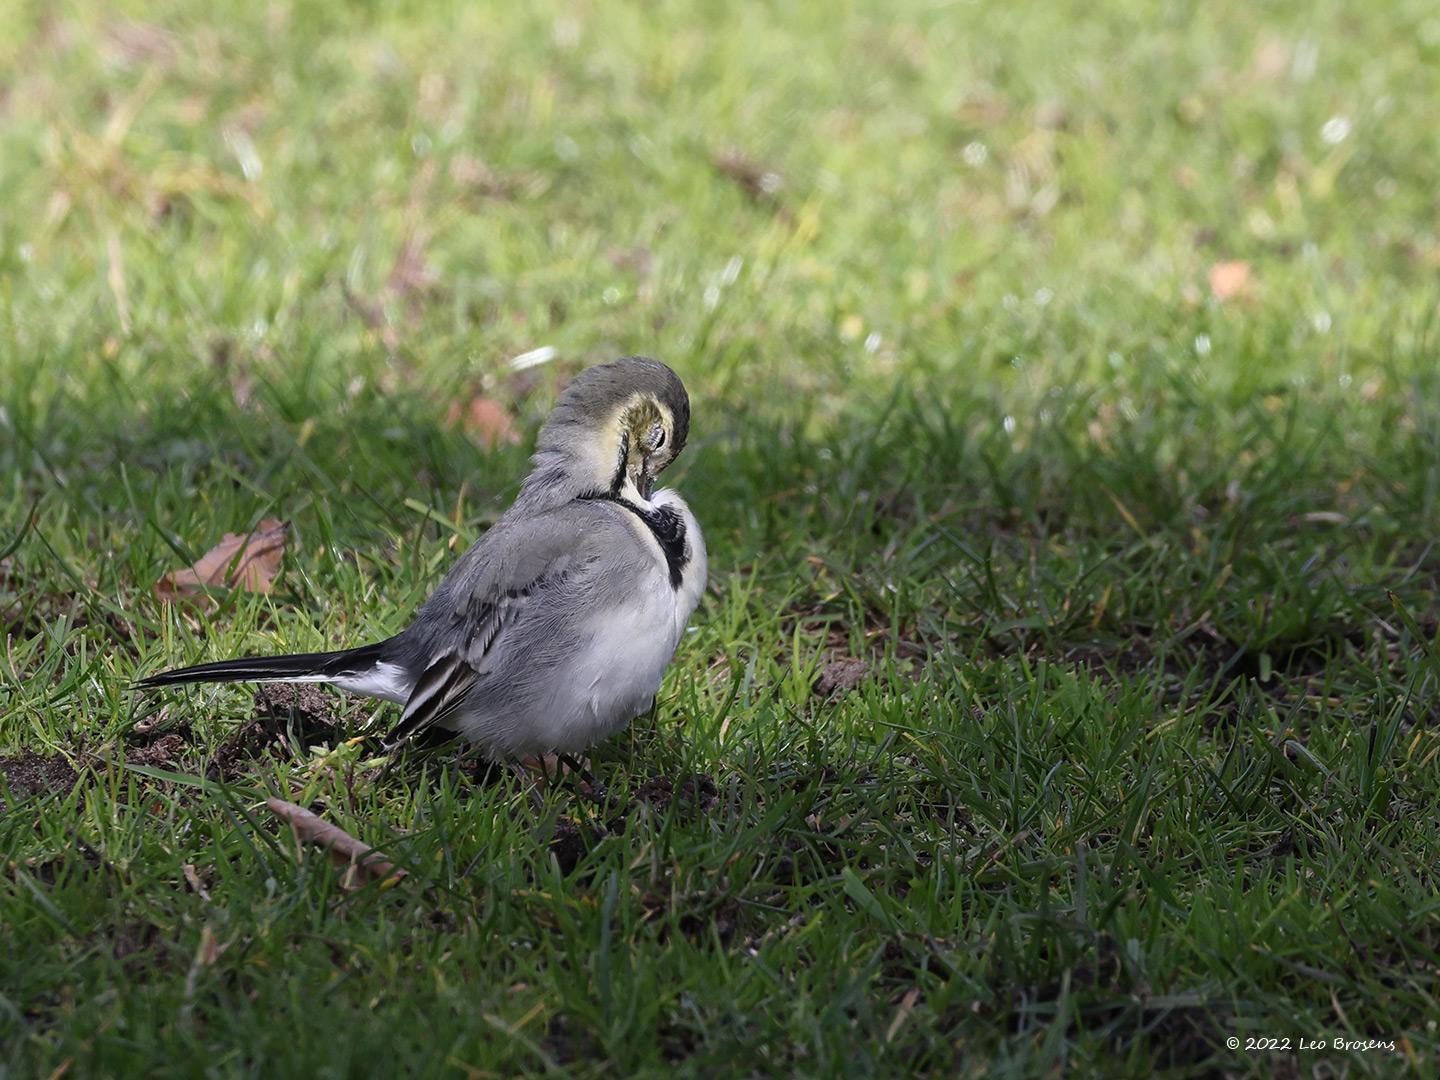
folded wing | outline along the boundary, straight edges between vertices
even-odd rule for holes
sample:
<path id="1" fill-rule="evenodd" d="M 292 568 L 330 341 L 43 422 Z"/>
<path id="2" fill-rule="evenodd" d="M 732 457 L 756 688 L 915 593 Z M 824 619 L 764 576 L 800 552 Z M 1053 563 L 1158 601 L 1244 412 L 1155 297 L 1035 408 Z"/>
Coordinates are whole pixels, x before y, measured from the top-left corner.
<path id="1" fill-rule="evenodd" d="M 574 574 L 596 563 L 601 553 L 592 509 L 572 504 L 532 518 L 497 524 L 453 569 L 420 611 L 408 635 L 414 639 L 406 644 L 419 654 L 420 674 L 386 746 L 393 751 L 426 729 L 445 728 L 483 674 L 485 659 L 499 639 Z"/>

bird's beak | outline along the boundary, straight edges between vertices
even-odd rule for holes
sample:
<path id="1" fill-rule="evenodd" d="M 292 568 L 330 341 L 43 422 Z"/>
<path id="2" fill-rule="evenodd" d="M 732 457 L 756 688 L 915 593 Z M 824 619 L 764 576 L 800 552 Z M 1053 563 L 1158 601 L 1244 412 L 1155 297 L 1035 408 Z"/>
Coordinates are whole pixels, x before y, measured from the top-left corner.
<path id="1" fill-rule="evenodd" d="M 640 480 L 640 493 L 646 502 L 650 501 L 654 490 L 655 482 L 654 477 L 647 472 L 642 472 Z"/>

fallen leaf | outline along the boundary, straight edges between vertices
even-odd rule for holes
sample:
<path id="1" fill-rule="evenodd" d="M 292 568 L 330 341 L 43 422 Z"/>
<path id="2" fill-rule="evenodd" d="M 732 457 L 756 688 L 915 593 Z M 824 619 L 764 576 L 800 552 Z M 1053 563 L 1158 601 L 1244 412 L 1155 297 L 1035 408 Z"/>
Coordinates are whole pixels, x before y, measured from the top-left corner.
<path id="1" fill-rule="evenodd" d="M 506 409 L 496 401 L 482 395 L 478 395 L 462 406 L 459 402 L 452 403 L 444 421 L 447 428 L 461 426 L 467 434 L 478 439 L 485 448 L 492 449 L 498 445 L 514 445 L 520 442 L 521 437 Z"/>
<path id="2" fill-rule="evenodd" d="M 166 722 L 168 718 L 168 706 L 159 712 L 141 719 L 132 726 L 131 733 L 138 735 L 147 735 L 158 727 Z"/>
<path id="3" fill-rule="evenodd" d="M 192 567 L 171 572 L 155 584 L 155 593 L 161 600 L 172 600 L 178 597 L 201 595 L 210 587 L 238 588 L 246 591 L 268 593 L 278 571 L 285 547 L 289 523 L 267 518 L 261 521 L 252 532 L 245 534 L 227 533 L 219 543 L 197 561 Z"/>
<path id="4" fill-rule="evenodd" d="M 196 869 L 193 864 L 183 863 L 182 870 L 185 878 L 190 887 L 200 898 L 204 902 L 209 903 L 211 898 L 199 877 Z"/>
<path id="5" fill-rule="evenodd" d="M 1245 260 L 1230 260 L 1216 263 L 1210 268 L 1208 278 L 1212 295 L 1218 300 L 1222 302 L 1247 293 L 1251 283 L 1251 265 Z"/>
<path id="6" fill-rule="evenodd" d="M 206 924 L 202 929 L 202 936 L 196 952 L 195 963 L 198 966 L 208 967 L 213 966 L 223 949 L 219 944 L 210 926 Z"/>
<path id="7" fill-rule="evenodd" d="M 919 988 L 911 988 L 903 997 L 890 1024 L 885 1037 L 886 1043 L 891 1043 L 913 1010 L 920 996 Z"/>
<path id="8" fill-rule="evenodd" d="M 348 888 L 358 885 L 357 877 L 368 877 L 394 883 L 406 876 L 406 870 L 396 867 L 373 848 L 351 836 L 342 829 L 297 804 L 272 797 L 266 800 L 266 806 L 274 814 L 289 824 L 297 841 L 305 842 L 329 851 L 337 865 L 349 867 L 355 873 L 344 880 Z"/>

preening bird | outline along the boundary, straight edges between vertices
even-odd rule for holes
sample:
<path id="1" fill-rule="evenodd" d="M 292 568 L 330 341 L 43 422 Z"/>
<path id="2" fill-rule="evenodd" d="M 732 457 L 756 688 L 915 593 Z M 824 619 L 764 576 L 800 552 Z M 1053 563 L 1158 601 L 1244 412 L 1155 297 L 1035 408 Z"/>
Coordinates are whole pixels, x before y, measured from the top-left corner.
<path id="1" fill-rule="evenodd" d="M 511 508 L 458 561 L 403 632 L 379 643 L 333 652 L 233 659 L 159 673 L 140 682 L 145 689 L 197 682 L 316 682 L 405 705 L 388 743 L 393 749 L 426 729 L 458 733 L 495 761 L 550 752 L 574 754 L 620 729 L 648 709 L 707 580 L 707 557 L 701 530 L 683 498 L 671 489 L 654 490 L 655 479 L 682 451 L 688 433 L 689 400 L 682 382 L 668 366 L 648 358 L 628 357 L 583 371 L 564 390 L 538 437 L 531 470 Z"/>

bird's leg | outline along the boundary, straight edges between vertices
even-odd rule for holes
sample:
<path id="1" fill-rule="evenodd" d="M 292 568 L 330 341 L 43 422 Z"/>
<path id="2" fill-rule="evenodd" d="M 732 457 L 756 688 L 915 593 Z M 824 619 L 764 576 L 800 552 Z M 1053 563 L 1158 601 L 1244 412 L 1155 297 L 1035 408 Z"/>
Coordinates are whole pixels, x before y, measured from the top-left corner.
<path id="1" fill-rule="evenodd" d="M 595 801 L 603 803 L 607 795 L 606 789 L 596 779 L 584 765 L 568 754 L 560 754 L 557 759 L 558 765 L 570 770 L 574 774 L 578 775 L 582 782 L 589 787 L 591 796 Z"/>
<path id="2" fill-rule="evenodd" d="M 602 836 L 609 833 L 610 808 L 608 788 L 597 780 L 585 765 L 568 755 L 559 755 L 559 762 L 579 777 L 583 785 L 579 792 L 597 807 L 597 813 L 592 823 Z"/>
<path id="3" fill-rule="evenodd" d="M 531 772 L 522 761 L 510 757 L 508 764 L 511 770 L 528 793 L 536 811 L 543 811 L 545 804 L 542 796 Z M 543 759 L 539 762 L 542 781 L 545 777 Z"/>

